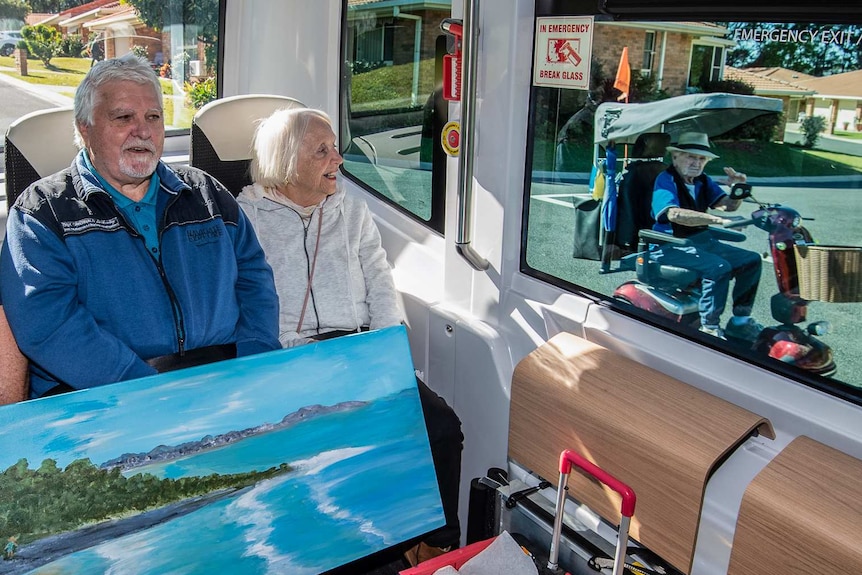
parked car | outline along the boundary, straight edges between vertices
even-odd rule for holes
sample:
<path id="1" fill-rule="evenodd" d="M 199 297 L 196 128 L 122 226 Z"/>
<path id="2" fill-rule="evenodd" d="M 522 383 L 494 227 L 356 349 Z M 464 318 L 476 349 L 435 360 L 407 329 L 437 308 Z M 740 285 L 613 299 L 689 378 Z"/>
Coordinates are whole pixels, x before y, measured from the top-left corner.
<path id="1" fill-rule="evenodd" d="M 17 45 L 23 38 L 20 31 L 0 31 L 0 55 L 5 56 L 10 56 L 13 52 Z"/>

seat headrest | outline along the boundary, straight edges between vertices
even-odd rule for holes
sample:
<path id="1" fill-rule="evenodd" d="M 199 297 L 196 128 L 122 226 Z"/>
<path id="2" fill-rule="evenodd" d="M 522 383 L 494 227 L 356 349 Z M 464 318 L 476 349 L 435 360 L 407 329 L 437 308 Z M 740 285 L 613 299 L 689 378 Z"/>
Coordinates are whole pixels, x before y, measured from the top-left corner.
<path id="1" fill-rule="evenodd" d="M 296 99 L 284 96 L 261 94 L 251 94 L 224 98 L 212 101 L 199 110 L 193 119 L 193 124 L 200 129 L 199 135 L 206 137 L 221 161 L 245 160 L 251 157 L 251 147 L 254 133 L 260 120 L 267 117 L 278 109 L 286 109 L 305 106 Z"/>
<path id="2" fill-rule="evenodd" d="M 667 147 L 670 143 L 671 138 L 670 134 L 664 133 L 643 133 L 638 136 L 634 145 L 632 158 L 660 158 L 664 157 Z"/>

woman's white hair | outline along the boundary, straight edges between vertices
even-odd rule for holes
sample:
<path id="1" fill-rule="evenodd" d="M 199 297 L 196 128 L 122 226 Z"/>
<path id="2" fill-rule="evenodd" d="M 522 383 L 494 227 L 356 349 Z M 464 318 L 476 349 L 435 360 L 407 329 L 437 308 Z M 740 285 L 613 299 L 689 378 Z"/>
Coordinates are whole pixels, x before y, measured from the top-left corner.
<path id="1" fill-rule="evenodd" d="M 78 128 L 79 125 L 92 126 L 98 91 L 106 83 L 117 81 L 131 81 L 142 85 L 151 84 L 160 104 L 162 100 L 162 92 L 160 82 L 148 62 L 144 59 L 129 53 L 121 57 L 104 60 L 94 65 L 86 75 L 76 90 L 74 102 L 75 143 L 80 147 L 84 148 L 84 143 Z"/>
<path id="2" fill-rule="evenodd" d="M 253 143 L 253 151 L 250 169 L 252 181 L 264 187 L 273 188 L 285 185 L 297 176 L 298 153 L 310 122 L 314 118 L 321 119 L 331 126 L 331 119 L 326 113 L 320 110 L 308 108 L 293 108 L 278 110 L 260 122 L 255 132 Z"/>

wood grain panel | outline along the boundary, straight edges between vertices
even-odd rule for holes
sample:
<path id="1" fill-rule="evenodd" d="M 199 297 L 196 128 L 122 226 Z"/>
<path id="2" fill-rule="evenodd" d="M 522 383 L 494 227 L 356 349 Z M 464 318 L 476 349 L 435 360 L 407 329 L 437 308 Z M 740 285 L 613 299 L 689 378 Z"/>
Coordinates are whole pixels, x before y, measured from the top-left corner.
<path id="1" fill-rule="evenodd" d="M 558 462 L 561 450 L 571 448 L 631 486 L 637 495 L 636 513 L 632 521 L 631 535 L 682 571 L 690 571 L 705 484 L 717 463 L 755 430 L 774 438 L 769 421 L 641 364 L 571 334 L 561 332 L 518 363 L 513 376 L 509 442 L 509 457 L 556 485 L 559 479 Z M 619 496 L 578 473 L 572 473 L 569 483 L 571 495 L 614 524 L 619 525 Z"/>
<path id="2" fill-rule="evenodd" d="M 801 435 L 793 441 L 757 475 L 744 494 L 735 533 L 728 575 L 785 575 L 822 573 L 856 575 L 862 572 L 862 461 Z"/>

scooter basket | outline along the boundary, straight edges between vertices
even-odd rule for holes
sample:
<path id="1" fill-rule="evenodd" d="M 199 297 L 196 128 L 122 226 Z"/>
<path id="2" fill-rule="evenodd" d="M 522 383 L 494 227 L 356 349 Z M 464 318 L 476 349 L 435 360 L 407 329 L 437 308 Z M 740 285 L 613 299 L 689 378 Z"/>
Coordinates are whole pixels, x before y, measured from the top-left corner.
<path id="1" fill-rule="evenodd" d="M 800 294 L 801 298 L 812 301 L 835 302 L 862 302 L 862 247 L 814 245 L 795 245 Z"/>

